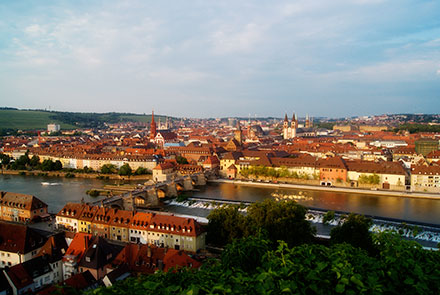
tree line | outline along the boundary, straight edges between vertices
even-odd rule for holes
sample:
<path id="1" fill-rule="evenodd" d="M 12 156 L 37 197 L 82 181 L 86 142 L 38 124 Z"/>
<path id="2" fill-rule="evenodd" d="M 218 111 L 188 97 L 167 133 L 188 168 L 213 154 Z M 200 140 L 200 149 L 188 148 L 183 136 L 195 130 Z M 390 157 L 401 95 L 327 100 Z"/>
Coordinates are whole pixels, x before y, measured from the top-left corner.
<path id="1" fill-rule="evenodd" d="M 263 166 L 250 166 L 252 167 L 240 169 L 240 174 L 246 178 L 250 176 L 259 177 L 267 177 L 272 179 L 283 178 L 306 179 L 304 180 L 313 179 L 319 179 L 319 175 L 317 174 L 310 175 L 305 173 L 299 173 L 295 171 L 291 172 L 286 167 L 282 167 L 277 169 L 271 167 Z"/>

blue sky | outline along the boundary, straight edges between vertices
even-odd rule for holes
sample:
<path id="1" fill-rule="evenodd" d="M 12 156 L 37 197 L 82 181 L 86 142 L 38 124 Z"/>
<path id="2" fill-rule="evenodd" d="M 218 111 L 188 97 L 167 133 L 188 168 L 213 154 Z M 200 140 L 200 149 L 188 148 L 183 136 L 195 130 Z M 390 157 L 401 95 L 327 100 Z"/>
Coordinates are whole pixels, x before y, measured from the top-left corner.
<path id="1" fill-rule="evenodd" d="M 0 1 L 0 106 L 68 111 L 123 112 L 148 113 L 154 108 L 157 113 L 177 116 L 208 117 L 257 115 L 282 117 L 284 112 L 334 117 L 408 112 L 421 113 L 438 113 L 440 109 L 440 1 L 374 0 L 250 1 L 165 1 L 4 1 Z"/>

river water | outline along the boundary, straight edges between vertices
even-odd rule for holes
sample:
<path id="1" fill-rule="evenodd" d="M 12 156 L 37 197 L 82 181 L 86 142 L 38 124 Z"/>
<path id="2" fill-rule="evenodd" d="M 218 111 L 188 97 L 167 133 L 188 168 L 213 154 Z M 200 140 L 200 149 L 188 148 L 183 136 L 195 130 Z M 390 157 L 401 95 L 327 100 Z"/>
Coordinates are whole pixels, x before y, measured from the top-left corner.
<path id="1" fill-rule="evenodd" d="M 207 198 L 222 199 L 240 201 L 259 201 L 269 198 L 277 197 L 293 199 L 299 203 L 307 207 L 328 210 L 351 212 L 380 217 L 385 217 L 434 224 L 440 224 L 440 200 L 407 198 L 390 196 L 370 195 L 340 192 L 303 190 L 293 189 L 279 189 L 240 185 L 229 183 L 210 183 L 209 185 L 192 194 L 193 197 L 202 198 Z"/>
<path id="2" fill-rule="evenodd" d="M 420 199 L 398 197 L 337 192 L 310 191 L 291 189 L 279 189 L 255 187 L 226 183 L 210 184 L 191 194 L 193 197 L 245 201 L 260 201 L 266 198 L 281 197 L 294 199 L 307 207 L 358 213 L 367 215 L 392 218 L 440 225 L 440 200 Z M 49 205 L 49 212 L 57 212 L 68 202 L 79 202 L 82 198 L 86 202 L 92 202 L 100 199 L 88 196 L 85 192 L 93 188 L 100 188 L 107 184 L 115 184 L 114 180 L 83 179 L 77 178 L 70 179 L 49 177 L 6 175 L 0 175 L 0 190 L 34 195 Z"/>

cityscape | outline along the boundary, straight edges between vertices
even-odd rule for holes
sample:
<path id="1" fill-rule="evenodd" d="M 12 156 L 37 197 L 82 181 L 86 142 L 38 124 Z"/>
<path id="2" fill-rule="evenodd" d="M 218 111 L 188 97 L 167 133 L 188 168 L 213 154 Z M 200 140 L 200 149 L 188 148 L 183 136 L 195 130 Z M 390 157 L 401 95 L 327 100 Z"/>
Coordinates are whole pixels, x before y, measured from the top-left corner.
<path id="1" fill-rule="evenodd" d="M 327 1 L 164 1 L 24 1 L 4 1 L 0 6 L 0 295 L 53 294 L 73 295 L 144 294 L 348 294 L 440 294 L 440 38 L 439 4 L 435 1 L 349 0 Z"/>
<path id="2" fill-rule="evenodd" d="M 57 114 L 57 121 L 48 123 L 45 129 L 23 130 L 5 129 L 1 142 L 1 213 L 2 265 L 4 269 L 4 290 L 18 294 L 22 292 L 53 293 L 56 285 L 92 290 L 102 285 L 109 287 L 116 281 L 139 274 L 150 274 L 179 267 L 199 268 L 208 257 L 216 257 L 218 241 L 208 235 L 214 211 L 230 206 L 252 207 L 253 203 L 271 199 L 280 202 L 296 202 L 310 208 L 306 220 L 317 227 L 317 235 L 328 240 L 333 229 L 351 212 L 372 217 L 369 231 L 378 233 L 391 230 L 430 249 L 437 249 L 440 238 L 438 219 L 440 183 L 439 115 L 386 115 L 340 119 L 314 118 L 308 115 L 284 114 L 284 118 L 219 118 L 215 119 L 177 118 L 155 114 L 153 110 L 150 115 L 137 116 L 138 121 L 107 123 L 91 128 L 62 128 L 71 117 Z M 0 111 L 6 116 L 12 112 L 19 116 L 27 116 L 31 111 L 6 108 Z M 82 192 L 71 194 L 72 181 L 88 183 L 90 187 L 81 186 Z M 26 284 L 14 280 L 26 276 Z M 261 192 L 245 191 L 254 188 Z M 15 186 L 19 191 L 8 190 Z"/>

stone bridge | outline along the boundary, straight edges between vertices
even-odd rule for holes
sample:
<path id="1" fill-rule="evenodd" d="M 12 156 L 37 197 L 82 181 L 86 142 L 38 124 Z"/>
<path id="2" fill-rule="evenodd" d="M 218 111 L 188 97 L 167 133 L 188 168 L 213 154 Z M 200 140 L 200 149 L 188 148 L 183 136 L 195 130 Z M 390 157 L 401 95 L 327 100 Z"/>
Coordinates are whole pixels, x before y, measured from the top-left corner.
<path id="1" fill-rule="evenodd" d="M 135 190 L 118 195 L 93 203 L 95 205 L 99 205 L 116 208 L 127 210 L 134 210 L 138 208 L 154 208 L 160 206 L 160 199 L 167 197 L 176 197 L 180 192 L 193 190 L 195 186 L 201 186 L 206 185 L 206 181 L 207 177 L 213 177 L 212 172 L 207 171 L 183 176 L 179 176 L 172 180 L 164 182 L 161 182 L 135 189 Z"/>

